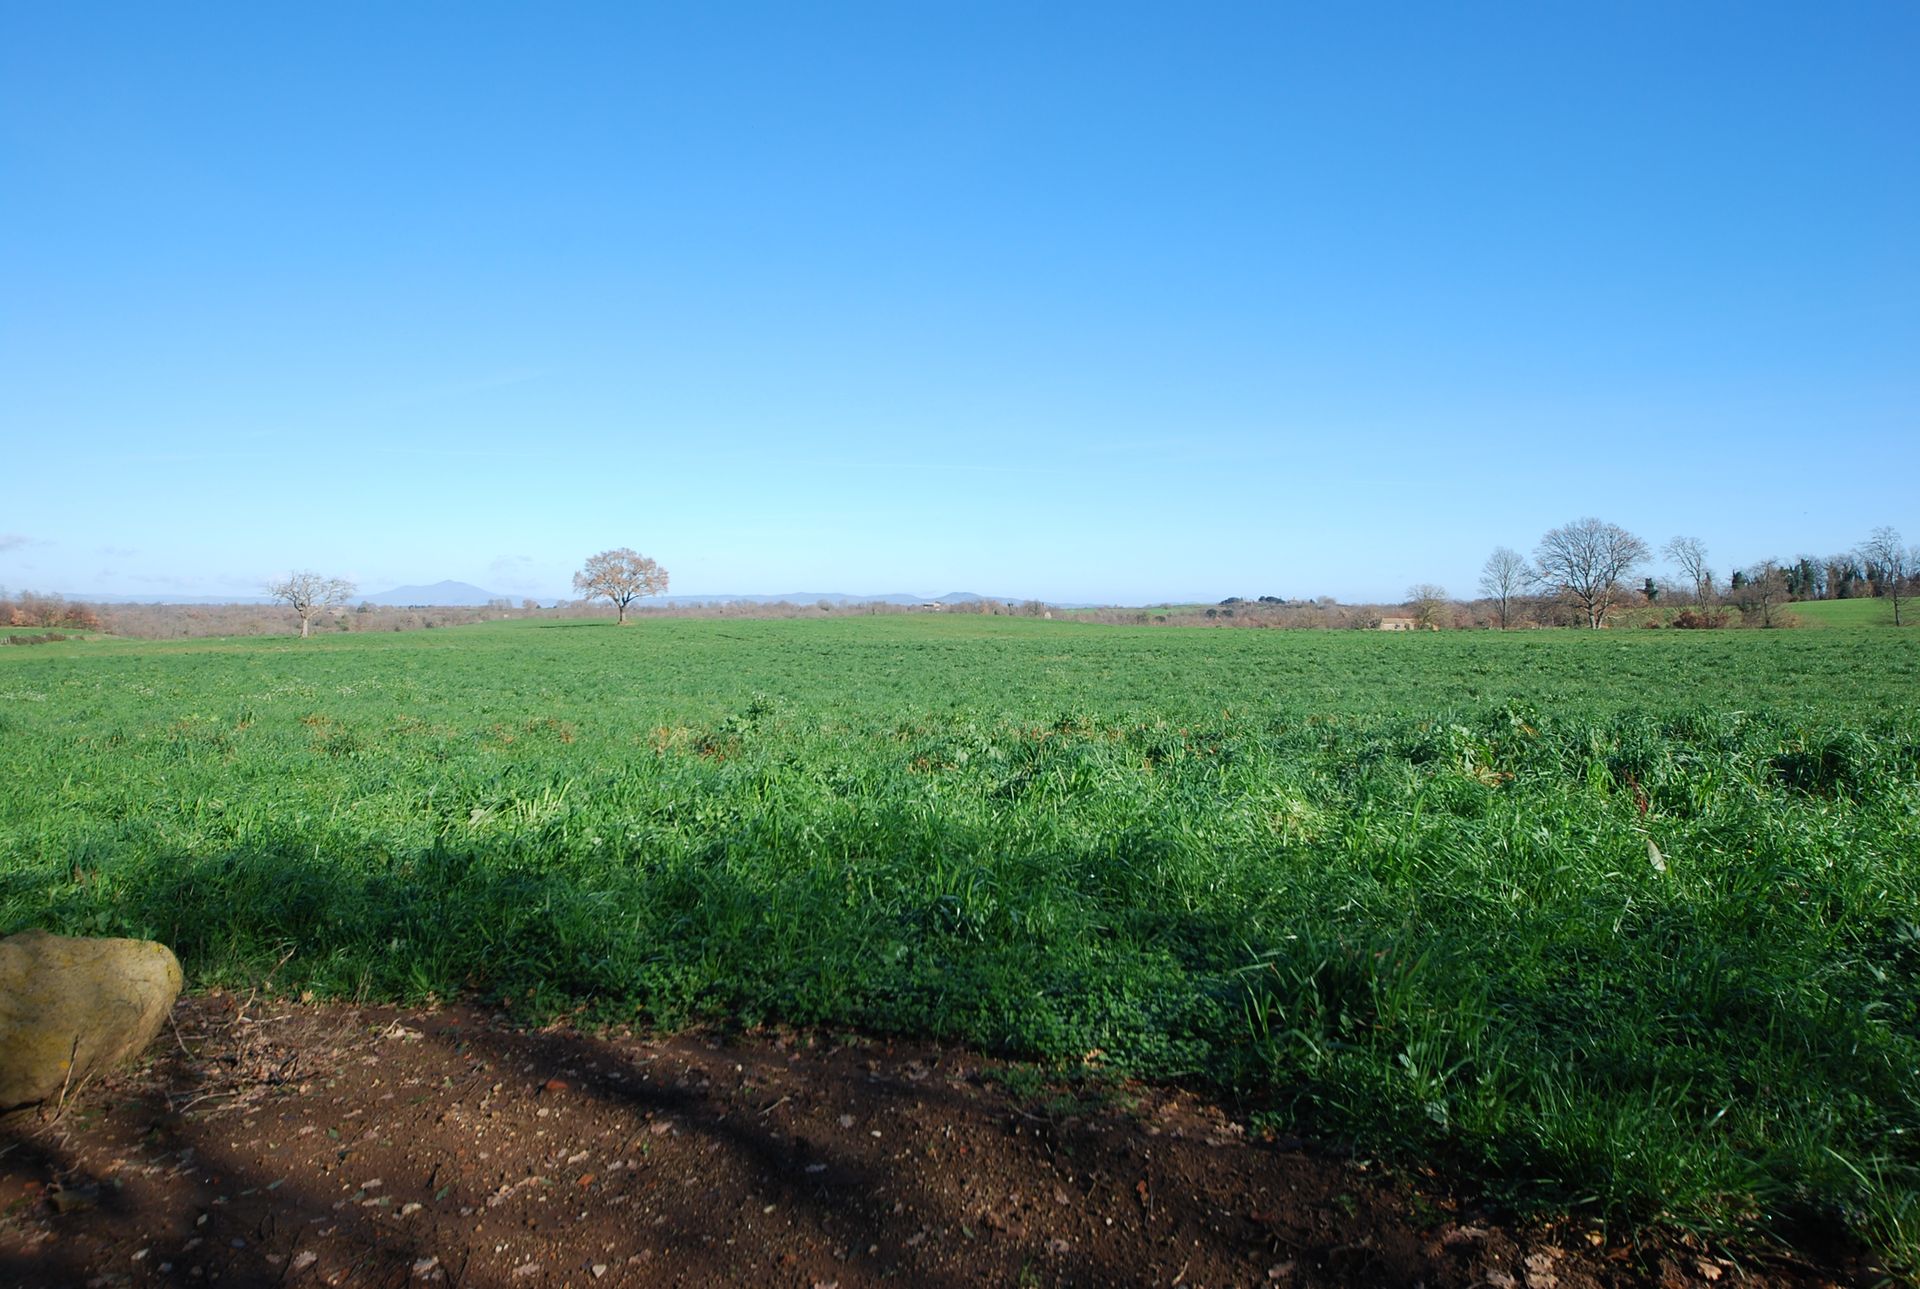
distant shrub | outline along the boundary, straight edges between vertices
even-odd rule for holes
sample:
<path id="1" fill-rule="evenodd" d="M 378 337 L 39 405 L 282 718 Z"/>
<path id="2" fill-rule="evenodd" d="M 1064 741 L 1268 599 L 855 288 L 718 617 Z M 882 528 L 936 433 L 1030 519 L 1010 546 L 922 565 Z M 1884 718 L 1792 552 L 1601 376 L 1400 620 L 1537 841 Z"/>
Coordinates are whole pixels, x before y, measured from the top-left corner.
<path id="1" fill-rule="evenodd" d="M 64 627 L 80 630 L 98 630 L 102 628 L 102 620 L 96 611 L 86 604 L 68 601 L 57 595 L 23 592 L 14 600 L 0 600 L 0 624 L 16 627 Z"/>

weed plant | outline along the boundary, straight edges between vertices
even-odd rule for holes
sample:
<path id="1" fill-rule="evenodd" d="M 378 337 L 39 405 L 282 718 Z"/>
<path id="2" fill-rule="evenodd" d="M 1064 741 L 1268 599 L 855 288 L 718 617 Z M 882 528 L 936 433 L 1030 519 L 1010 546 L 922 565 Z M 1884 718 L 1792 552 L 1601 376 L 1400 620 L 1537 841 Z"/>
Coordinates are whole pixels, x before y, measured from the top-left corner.
<path id="1" fill-rule="evenodd" d="M 1357 635 L 1133 630 L 1005 620 L 894 619 L 535 624 L 304 642 L 87 643 L 0 652 L 0 928 L 151 936 L 175 945 L 197 984 L 275 982 L 329 996 L 414 1000 L 478 994 L 528 1011 L 610 1021 L 822 1024 L 931 1035 L 1151 1077 L 1207 1081 L 1365 1148 L 1438 1163 L 1517 1205 L 1801 1240 L 1839 1224 L 1898 1265 L 1920 1248 L 1920 639 L 1897 632 Z"/>

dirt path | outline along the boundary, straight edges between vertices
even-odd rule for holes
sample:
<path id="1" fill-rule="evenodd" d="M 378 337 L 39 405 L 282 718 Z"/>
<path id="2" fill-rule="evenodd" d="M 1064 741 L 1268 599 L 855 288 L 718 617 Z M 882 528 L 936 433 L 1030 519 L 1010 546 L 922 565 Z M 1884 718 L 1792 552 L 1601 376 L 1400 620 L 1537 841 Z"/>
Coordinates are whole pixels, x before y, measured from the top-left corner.
<path id="1" fill-rule="evenodd" d="M 1625 1285 L 1827 1285 L 1859 1279 L 1776 1259 L 1734 1262 L 1682 1244 L 1628 1248 L 1589 1230 L 1502 1227 L 1439 1194 L 1293 1142 L 1252 1142 L 1217 1109 L 1175 1090 L 1122 1087 L 1089 1099 L 1046 1084 L 1024 1068 L 937 1046 L 773 1035 L 726 1041 L 700 1036 L 603 1038 L 519 1030 L 472 1008 L 403 1011 L 211 997 L 185 998 L 146 1067 L 82 1092 L 59 1117 L 20 1115 L 0 1128 L 0 1283 L 41 1286 L 146 1284 L 471 1286 L 834 1285 L 1408 1285 L 1548 1289 Z"/>

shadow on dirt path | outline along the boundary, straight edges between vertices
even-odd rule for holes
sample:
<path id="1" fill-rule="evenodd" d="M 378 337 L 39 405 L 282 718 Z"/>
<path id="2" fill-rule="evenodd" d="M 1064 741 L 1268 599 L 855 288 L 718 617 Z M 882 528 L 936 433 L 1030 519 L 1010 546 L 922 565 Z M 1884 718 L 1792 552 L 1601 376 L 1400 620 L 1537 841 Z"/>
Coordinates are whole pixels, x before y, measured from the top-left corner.
<path id="1" fill-rule="evenodd" d="M 18 1115 L 0 1127 L 0 1285 L 443 1285 L 519 1288 L 577 1285 L 917 1285 L 1406 1285 L 1554 1289 L 1607 1285 L 1827 1285 L 1852 1278 L 1787 1262 L 1736 1262 L 1680 1242 L 1631 1249 L 1584 1228 L 1505 1228 L 1436 1193 L 1291 1143 L 1251 1142 L 1220 1109 L 1179 1090 L 1113 1084 L 1062 1086 L 1027 1068 L 933 1045 L 776 1033 L 725 1040 L 706 1035 L 600 1037 L 520 1029 L 473 1007 L 401 1010 L 210 996 L 186 998 L 144 1069 L 90 1090 L 60 1116 Z"/>

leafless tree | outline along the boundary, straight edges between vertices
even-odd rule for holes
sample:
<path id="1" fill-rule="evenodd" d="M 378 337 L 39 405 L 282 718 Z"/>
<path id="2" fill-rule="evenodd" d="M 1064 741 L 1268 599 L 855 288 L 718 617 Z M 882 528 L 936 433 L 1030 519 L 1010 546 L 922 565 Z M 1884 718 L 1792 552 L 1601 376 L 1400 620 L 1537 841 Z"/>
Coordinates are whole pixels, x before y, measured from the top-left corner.
<path id="1" fill-rule="evenodd" d="M 1868 577 L 1890 601 L 1896 626 L 1902 625 L 1902 604 L 1911 594 L 1910 581 L 1920 574 L 1920 547 L 1907 547 L 1903 545 L 1901 534 L 1891 526 L 1883 526 L 1875 529 L 1867 541 L 1862 543 L 1859 553 Z"/>
<path id="2" fill-rule="evenodd" d="M 1754 565 L 1745 571 L 1736 598 L 1737 605 L 1750 621 L 1757 620 L 1762 627 L 1779 626 L 1782 606 L 1790 599 L 1786 571 L 1776 561 L 1769 559 Z"/>
<path id="3" fill-rule="evenodd" d="M 1677 536 L 1667 541 L 1661 552 L 1674 562 L 1692 587 L 1696 603 L 1704 608 L 1710 606 L 1714 598 L 1713 575 L 1704 541 L 1696 537 Z"/>
<path id="4" fill-rule="evenodd" d="M 1496 548 L 1484 565 L 1478 586 L 1495 604 L 1499 627 L 1503 630 L 1508 629 L 1512 602 L 1525 593 L 1532 581 L 1532 571 L 1524 557 L 1512 549 L 1502 546 Z"/>
<path id="5" fill-rule="evenodd" d="M 309 637 L 312 620 L 325 610 L 343 603 L 355 592 L 353 583 L 337 578 L 327 578 L 309 571 L 290 572 L 286 579 L 271 583 L 266 587 L 268 595 L 290 606 L 299 618 L 301 638 Z"/>
<path id="6" fill-rule="evenodd" d="M 606 598 L 616 607 L 619 625 L 626 625 L 628 606 L 637 599 L 662 593 L 669 587 L 669 573 L 652 559 L 629 548 L 618 548 L 594 554 L 572 580 L 574 589 L 589 599 Z"/>
<path id="7" fill-rule="evenodd" d="M 1579 605 L 1592 629 L 1603 627 L 1619 588 L 1619 581 L 1650 554 L 1645 542 L 1617 525 L 1589 516 L 1548 531 L 1534 555 L 1542 580 Z"/>
<path id="8" fill-rule="evenodd" d="M 1423 583 L 1408 587 L 1407 601 L 1415 611 L 1415 616 L 1421 628 L 1438 630 L 1442 624 L 1441 619 L 1449 601 L 1447 590 L 1440 585 Z"/>

